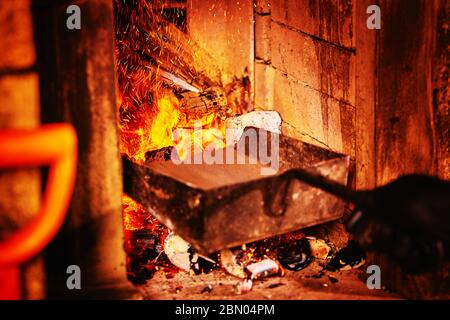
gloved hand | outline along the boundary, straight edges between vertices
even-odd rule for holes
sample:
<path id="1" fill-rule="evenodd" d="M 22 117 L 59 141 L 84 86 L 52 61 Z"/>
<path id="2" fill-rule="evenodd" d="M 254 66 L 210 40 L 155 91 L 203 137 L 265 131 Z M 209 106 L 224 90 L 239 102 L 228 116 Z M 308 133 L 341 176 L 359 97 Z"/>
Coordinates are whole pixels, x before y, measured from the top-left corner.
<path id="1" fill-rule="evenodd" d="M 385 254 L 400 265 L 406 272 L 415 273 L 433 270 L 450 258 L 450 182 L 427 176 L 415 175 L 404 176 L 389 184 L 371 191 L 358 192 L 355 203 L 356 208 L 346 223 L 348 231 L 353 234 L 357 242 L 368 251 L 378 251 Z"/>

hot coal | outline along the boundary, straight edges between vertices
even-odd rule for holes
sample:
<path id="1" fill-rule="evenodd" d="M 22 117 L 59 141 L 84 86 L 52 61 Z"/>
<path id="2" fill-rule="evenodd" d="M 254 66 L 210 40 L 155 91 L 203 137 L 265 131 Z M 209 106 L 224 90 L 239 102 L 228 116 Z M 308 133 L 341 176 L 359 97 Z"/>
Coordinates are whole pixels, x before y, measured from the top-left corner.
<path id="1" fill-rule="evenodd" d="M 193 272 L 197 275 L 202 274 L 202 273 L 207 274 L 214 270 L 214 269 L 217 265 L 215 261 L 208 259 L 202 257 L 195 253 L 195 251 L 192 247 L 188 249 L 190 256 L 190 267 Z"/>
<path id="2" fill-rule="evenodd" d="M 127 274 L 130 281 L 136 284 L 141 284 L 146 282 L 146 280 L 151 279 L 156 271 L 156 265 L 148 263 L 156 259 L 163 249 L 158 238 L 153 234 L 147 231 L 139 230 L 137 231 L 128 231 L 126 234 L 126 242 L 125 246 L 127 253 Z"/>
<path id="3" fill-rule="evenodd" d="M 322 260 L 329 258 L 332 252 L 332 249 L 330 245 L 323 240 L 312 237 L 308 237 L 307 239 L 308 239 L 310 246 L 311 250 L 311 254 L 314 258 Z"/>
<path id="4" fill-rule="evenodd" d="M 277 248 L 277 252 L 278 260 L 283 267 L 289 270 L 296 271 L 302 270 L 309 265 L 312 260 L 311 251 L 310 245 L 308 239 L 302 237 L 302 239 L 289 243 L 283 244 Z"/>
<path id="5" fill-rule="evenodd" d="M 156 150 L 147 151 L 145 154 L 145 160 L 153 162 L 154 161 L 166 161 L 170 160 L 173 147 L 166 147 Z"/>
<path id="6" fill-rule="evenodd" d="M 248 276 L 245 271 L 245 266 L 258 261 L 258 256 L 251 253 L 249 249 L 246 246 L 245 249 L 241 247 L 237 247 L 230 249 L 225 249 L 221 250 L 220 255 L 220 262 L 223 269 L 230 274 L 236 277 L 244 279 Z"/>
<path id="7" fill-rule="evenodd" d="M 218 260 L 225 272 L 242 279 L 253 280 L 260 280 L 270 276 L 282 276 L 285 268 L 291 270 L 298 271 L 308 266 L 314 257 L 321 259 L 327 259 L 331 251 L 330 245 L 323 240 L 305 236 L 302 232 L 298 231 L 276 236 L 230 249 L 225 249 L 210 256 L 202 256 L 187 242 L 162 225 L 143 208 L 131 199 L 124 198 L 126 230 L 127 268 L 130 280 L 134 283 L 140 284 L 153 277 L 154 273 L 159 270 L 165 271 L 167 277 L 173 277 L 180 269 L 193 275 L 207 274 L 218 267 Z M 239 284 L 239 292 L 245 292 L 252 289 L 249 281 Z M 322 278 L 325 272 L 321 271 L 320 275 L 305 276 L 311 278 Z"/>
<path id="8" fill-rule="evenodd" d="M 333 271 L 342 270 L 346 270 L 354 268 L 358 268 L 360 266 L 365 263 L 365 252 L 361 248 L 356 242 L 351 240 L 347 245 L 347 246 L 338 251 L 336 255 L 331 259 L 329 263 L 326 267 L 326 270 Z"/>

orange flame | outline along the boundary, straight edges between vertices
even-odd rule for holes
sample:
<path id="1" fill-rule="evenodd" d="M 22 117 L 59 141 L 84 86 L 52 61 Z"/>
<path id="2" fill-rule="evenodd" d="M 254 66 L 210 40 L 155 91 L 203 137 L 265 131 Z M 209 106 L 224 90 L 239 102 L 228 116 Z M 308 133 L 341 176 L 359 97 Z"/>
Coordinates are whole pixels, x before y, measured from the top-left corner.
<path id="1" fill-rule="evenodd" d="M 143 105 L 148 110 L 134 110 L 127 118 L 123 119 L 120 126 L 121 136 L 121 151 L 129 156 L 138 162 L 145 162 L 145 156 L 146 152 L 172 146 L 177 150 L 179 158 L 183 160 L 188 156 L 188 152 L 193 152 L 196 150 L 203 150 L 207 147 L 220 148 L 224 147 L 225 128 L 224 124 L 218 121 L 214 110 L 207 114 L 189 114 L 180 110 L 180 103 L 177 97 L 171 93 L 164 93 L 156 102 L 156 106 L 155 110 L 149 110 L 151 106 Z"/>

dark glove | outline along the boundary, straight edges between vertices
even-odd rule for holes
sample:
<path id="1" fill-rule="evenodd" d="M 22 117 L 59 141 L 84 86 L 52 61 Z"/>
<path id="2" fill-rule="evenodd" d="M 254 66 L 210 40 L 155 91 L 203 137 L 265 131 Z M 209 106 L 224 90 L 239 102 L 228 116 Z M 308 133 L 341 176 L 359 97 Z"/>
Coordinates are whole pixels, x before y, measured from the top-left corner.
<path id="1" fill-rule="evenodd" d="M 437 268 L 449 259 L 450 229 L 450 183 L 432 177 L 416 175 L 404 176 L 389 184 L 371 191 L 358 193 L 355 210 L 347 221 L 347 228 L 354 236 L 356 241 L 364 248 L 369 251 L 377 251 L 385 254 L 400 265 L 404 270 L 413 273 L 426 272 Z"/>

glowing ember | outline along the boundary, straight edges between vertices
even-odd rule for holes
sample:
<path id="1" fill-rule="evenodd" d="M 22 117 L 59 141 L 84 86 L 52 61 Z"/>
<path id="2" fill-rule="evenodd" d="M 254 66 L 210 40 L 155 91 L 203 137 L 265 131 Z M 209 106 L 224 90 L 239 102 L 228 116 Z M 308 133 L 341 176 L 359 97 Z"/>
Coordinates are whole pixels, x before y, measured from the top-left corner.
<path id="1" fill-rule="evenodd" d="M 178 100 L 174 97 L 169 96 L 161 98 L 157 101 L 157 107 L 158 111 L 152 123 L 150 130 L 150 150 L 158 149 L 169 146 L 173 145 L 172 132 L 179 122 L 180 114 L 178 104 Z"/>
<path id="2" fill-rule="evenodd" d="M 139 230 L 146 229 L 157 232 L 158 237 L 162 239 L 166 237 L 170 232 L 168 228 L 163 225 L 138 203 L 128 196 L 124 194 L 122 197 L 123 214 L 124 228 L 127 231 L 134 231 Z"/>
<path id="3" fill-rule="evenodd" d="M 125 236 L 125 248 L 127 255 L 127 269 L 130 280 L 135 283 L 142 283 L 151 278 L 156 271 L 161 270 L 165 272 L 166 277 L 172 278 L 180 269 L 172 264 L 171 260 L 176 261 L 179 257 L 168 259 L 165 246 L 167 237 L 174 234 L 140 205 L 127 195 L 123 195 L 122 201 L 123 205 Z M 278 262 L 283 265 L 287 263 L 291 264 L 296 263 L 295 267 L 289 267 L 290 270 L 300 270 L 307 266 L 314 255 L 308 255 L 301 259 L 297 259 L 297 255 L 303 252 L 296 244 L 300 242 L 307 244 L 318 240 L 305 238 L 305 234 L 300 231 L 296 231 L 251 243 L 235 248 L 222 250 L 219 254 L 214 254 L 210 257 L 215 261 L 220 261 L 223 269 L 227 272 L 239 278 L 247 278 L 246 267 L 267 260 Z M 190 261 L 190 266 L 186 266 L 182 269 L 197 274 L 204 272 L 206 273 L 213 269 L 218 269 L 218 265 L 211 264 L 208 268 L 197 266 L 191 259 L 196 255 L 194 251 L 177 248 L 190 257 L 183 257 Z M 208 261 L 202 260 L 203 264 Z"/>
<path id="4" fill-rule="evenodd" d="M 135 283 L 142 283 L 151 278 L 156 271 L 161 270 L 165 271 L 167 277 L 172 277 L 179 269 L 172 265 L 164 253 L 163 243 L 171 231 L 166 227 L 158 222 L 153 216 L 140 205 L 127 195 L 123 195 L 122 199 L 124 227 L 125 231 L 125 250 L 127 254 L 127 273 L 130 280 Z"/>

